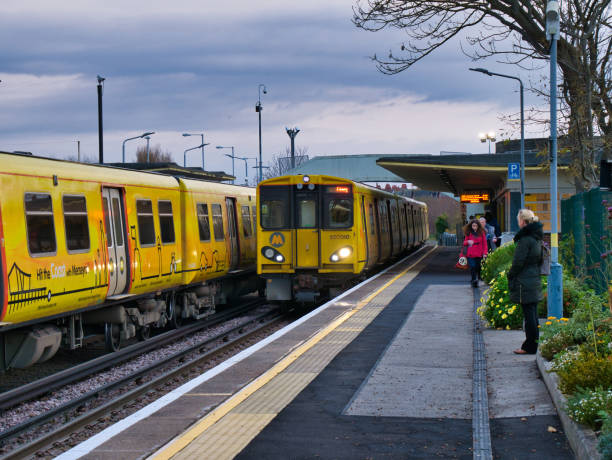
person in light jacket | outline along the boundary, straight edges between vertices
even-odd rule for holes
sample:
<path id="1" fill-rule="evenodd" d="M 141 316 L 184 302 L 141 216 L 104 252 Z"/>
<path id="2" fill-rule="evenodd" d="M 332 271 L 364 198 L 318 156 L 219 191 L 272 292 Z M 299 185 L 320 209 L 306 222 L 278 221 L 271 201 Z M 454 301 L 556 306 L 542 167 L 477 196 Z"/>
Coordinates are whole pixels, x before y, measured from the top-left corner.
<path id="1" fill-rule="evenodd" d="M 479 221 L 482 227 L 485 231 L 487 242 L 488 247 L 488 251 L 491 252 L 495 250 L 497 246 L 497 238 L 495 235 L 495 230 L 493 226 L 489 225 L 484 217 L 479 217 Z"/>
<path id="2" fill-rule="evenodd" d="M 486 257 L 488 250 L 486 236 L 486 234 L 479 221 L 473 218 L 464 228 L 464 232 L 465 236 L 463 246 L 467 248 L 466 255 L 471 274 L 471 285 L 474 287 L 478 287 L 478 281 L 480 277 L 481 263 L 482 259 Z"/>
<path id="3" fill-rule="evenodd" d="M 543 226 L 531 210 L 522 208 L 517 215 L 518 224 L 520 229 L 514 237 L 516 244 L 512 265 L 507 275 L 510 295 L 510 301 L 521 305 L 524 318 L 524 327 L 526 338 L 521 347 L 513 352 L 517 354 L 536 354 L 539 336 L 538 326 L 537 305 L 543 297 L 540 269 L 542 254 Z"/>

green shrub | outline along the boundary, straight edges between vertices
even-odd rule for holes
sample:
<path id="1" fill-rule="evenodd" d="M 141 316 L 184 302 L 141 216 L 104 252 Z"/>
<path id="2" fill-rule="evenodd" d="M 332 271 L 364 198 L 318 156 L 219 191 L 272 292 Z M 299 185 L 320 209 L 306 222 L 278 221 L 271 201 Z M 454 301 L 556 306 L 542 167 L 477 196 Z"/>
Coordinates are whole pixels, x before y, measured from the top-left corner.
<path id="1" fill-rule="evenodd" d="M 499 275 L 502 271 L 506 271 L 511 265 L 516 245 L 514 242 L 510 242 L 503 245 L 488 255 L 488 256 L 482 263 L 481 277 L 486 283 L 491 284 Z"/>
<path id="2" fill-rule="evenodd" d="M 603 421 L 602 412 L 612 412 L 612 390 L 599 387 L 593 390 L 580 390 L 568 398 L 566 411 L 569 416 L 577 422 L 588 426 L 597 431 L 601 426 Z"/>
<path id="3" fill-rule="evenodd" d="M 545 359 L 550 360 L 557 354 L 566 349 L 577 344 L 574 338 L 573 332 L 568 325 L 567 327 L 561 329 L 546 337 L 545 338 L 541 332 L 538 348 Z"/>
<path id="4" fill-rule="evenodd" d="M 518 305 L 509 301 L 508 281 L 505 272 L 501 272 L 499 276 L 485 293 L 481 299 L 482 305 L 478 309 L 478 313 L 489 323 L 491 327 L 507 329 L 521 329 L 523 321 L 522 308 Z"/>
<path id="5" fill-rule="evenodd" d="M 598 387 L 612 388 L 612 361 L 609 356 L 596 355 L 587 351 L 581 350 L 566 365 L 555 367 L 560 380 L 559 387 L 562 392 L 569 395 L 575 392 L 578 388 L 587 389 L 594 389 Z"/>

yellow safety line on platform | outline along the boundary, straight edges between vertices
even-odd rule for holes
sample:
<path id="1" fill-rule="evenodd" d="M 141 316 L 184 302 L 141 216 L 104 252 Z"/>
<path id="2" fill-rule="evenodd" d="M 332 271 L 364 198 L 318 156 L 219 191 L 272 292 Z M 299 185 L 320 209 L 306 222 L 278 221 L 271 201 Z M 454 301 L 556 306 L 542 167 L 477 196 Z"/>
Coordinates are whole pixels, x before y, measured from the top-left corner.
<path id="1" fill-rule="evenodd" d="M 233 396 L 224 402 L 189 429 L 149 458 L 155 460 L 162 460 L 169 459 L 186 447 L 195 439 L 269 382 L 287 368 L 301 356 L 365 306 L 374 298 L 399 278 L 405 274 L 435 250 L 437 246 L 434 246 L 412 264 L 375 291 L 359 302 L 355 308 L 344 313 L 301 345 L 296 348 L 280 361 Z"/>

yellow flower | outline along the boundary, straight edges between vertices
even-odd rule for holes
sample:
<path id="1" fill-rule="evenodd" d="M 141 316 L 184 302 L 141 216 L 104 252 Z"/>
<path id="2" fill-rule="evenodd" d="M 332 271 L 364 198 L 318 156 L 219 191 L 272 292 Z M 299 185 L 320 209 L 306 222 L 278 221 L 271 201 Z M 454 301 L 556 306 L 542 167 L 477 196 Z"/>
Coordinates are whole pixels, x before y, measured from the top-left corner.
<path id="1" fill-rule="evenodd" d="M 508 324 L 506 327 L 507 330 L 510 330 L 510 326 Z"/>
<path id="2" fill-rule="evenodd" d="M 502 310 L 498 310 L 498 314 L 502 314 Z"/>
<path id="3" fill-rule="evenodd" d="M 509 292 L 506 290 L 505 289 L 504 294 L 507 294 Z"/>
<path id="4" fill-rule="evenodd" d="M 509 316 L 507 314 L 502 314 L 502 319 L 505 319 Z"/>
<path id="5" fill-rule="evenodd" d="M 561 320 L 562 321 L 567 322 L 570 320 L 567 318 L 562 317 Z"/>
<path id="6" fill-rule="evenodd" d="M 503 300 L 503 299 L 501 296 L 499 299 L 499 302 L 502 302 Z"/>
<path id="7" fill-rule="evenodd" d="M 551 321 L 547 321 L 546 320 L 545 325 L 550 325 L 553 323 Z"/>
<path id="8" fill-rule="evenodd" d="M 546 319 L 551 320 L 556 319 L 556 317 L 554 316 L 550 316 Z"/>

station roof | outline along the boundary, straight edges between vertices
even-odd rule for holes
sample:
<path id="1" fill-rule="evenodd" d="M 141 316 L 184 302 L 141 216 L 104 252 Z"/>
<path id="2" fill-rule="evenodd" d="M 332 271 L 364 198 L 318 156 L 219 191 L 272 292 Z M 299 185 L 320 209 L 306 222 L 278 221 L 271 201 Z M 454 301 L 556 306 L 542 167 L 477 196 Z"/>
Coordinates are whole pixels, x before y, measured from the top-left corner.
<path id="1" fill-rule="evenodd" d="M 375 162 L 380 166 L 422 189 L 433 191 L 446 191 L 459 195 L 467 190 L 496 189 L 499 185 L 504 183 L 507 177 L 509 163 L 520 163 L 520 153 L 514 153 L 486 154 L 419 155 L 402 156 L 398 155 L 381 157 Z M 547 157 L 533 152 L 525 152 L 525 170 L 542 170 L 543 163 L 547 161 Z M 568 156 L 558 155 L 558 169 L 567 169 L 569 164 Z"/>

